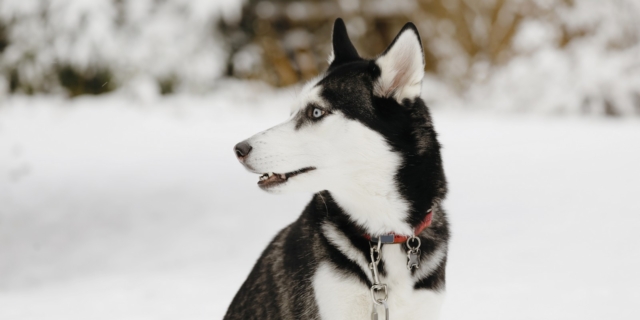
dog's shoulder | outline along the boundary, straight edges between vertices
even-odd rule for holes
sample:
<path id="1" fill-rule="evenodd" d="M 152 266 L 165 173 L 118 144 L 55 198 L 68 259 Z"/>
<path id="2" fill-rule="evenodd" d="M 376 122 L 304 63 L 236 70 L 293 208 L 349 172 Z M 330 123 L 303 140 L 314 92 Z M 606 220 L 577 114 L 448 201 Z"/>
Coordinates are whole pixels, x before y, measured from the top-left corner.
<path id="1" fill-rule="evenodd" d="M 313 199 L 298 218 L 298 219 L 283 229 L 276 235 L 265 249 L 233 300 L 224 319 L 228 320 L 241 319 L 312 319 L 316 309 L 310 281 L 317 267 L 317 259 L 313 256 L 319 251 L 318 244 L 318 233 L 313 215 L 315 208 Z"/>

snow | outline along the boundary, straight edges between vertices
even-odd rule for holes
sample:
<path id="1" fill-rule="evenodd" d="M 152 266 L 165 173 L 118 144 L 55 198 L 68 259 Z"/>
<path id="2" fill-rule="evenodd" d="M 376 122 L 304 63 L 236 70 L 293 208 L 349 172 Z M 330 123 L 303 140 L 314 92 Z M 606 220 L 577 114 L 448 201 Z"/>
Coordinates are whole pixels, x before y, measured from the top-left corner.
<path id="1" fill-rule="evenodd" d="M 72 67 L 79 73 L 90 74 L 98 70 L 106 70 L 113 75 L 109 87 L 128 87 L 140 77 L 148 77 L 155 86 L 164 81 L 175 82 L 174 91 L 205 92 L 211 83 L 224 73 L 226 50 L 216 25 L 220 19 L 232 21 L 239 19 L 243 0 L 170 0 L 166 1 L 144 0 L 111 1 L 107 0 L 23 0 L 23 1 L 0 1 L 0 24 L 6 27 L 8 45 L 0 56 L 0 98 L 9 93 L 9 76 L 13 71 L 18 75 L 23 87 L 29 87 L 36 92 L 59 93 L 65 92 L 58 82 L 58 73 L 63 65 Z"/>
<path id="2" fill-rule="evenodd" d="M 66 100 L 47 96 L 9 97 L 0 109 L 0 319 L 221 319 L 230 301 L 260 253 L 277 231 L 295 219 L 311 196 L 307 194 L 268 195 L 256 188 L 257 176 L 248 173 L 236 162 L 231 146 L 250 135 L 286 119 L 296 89 L 274 91 L 261 85 L 224 82 L 212 94 L 201 96 L 135 97 L 124 92 Z M 453 233 L 447 271 L 447 298 L 442 319 L 638 319 L 640 252 L 635 247 L 640 239 L 640 203 L 636 194 L 640 188 L 640 127 L 637 119 L 576 118 L 461 111 L 443 104 L 434 109 L 435 123 L 441 139 L 450 193 L 445 205 L 450 215 Z"/>

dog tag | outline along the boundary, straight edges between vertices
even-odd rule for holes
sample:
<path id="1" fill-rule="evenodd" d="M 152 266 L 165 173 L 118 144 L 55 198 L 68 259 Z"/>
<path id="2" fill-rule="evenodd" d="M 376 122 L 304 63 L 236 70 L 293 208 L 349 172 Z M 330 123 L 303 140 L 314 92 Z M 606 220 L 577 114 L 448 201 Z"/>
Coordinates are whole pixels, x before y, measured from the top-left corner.
<path id="1" fill-rule="evenodd" d="M 371 241 L 375 243 L 377 243 L 379 242 L 383 244 L 393 244 L 394 242 L 394 235 L 392 234 L 388 235 L 382 235 L 378 237 L 374 238 L 371 238 Z"/>
<path id="2" fill-rule="evenodd" d="M 418 268 L 419 267 L 420 257 L 420 251 L 421 250 L 417 249 L 415 250 L 411 250 L 407 252 L 407 259 L 408 257 L 407 267 L 410 271 L 414 268 Z"/>

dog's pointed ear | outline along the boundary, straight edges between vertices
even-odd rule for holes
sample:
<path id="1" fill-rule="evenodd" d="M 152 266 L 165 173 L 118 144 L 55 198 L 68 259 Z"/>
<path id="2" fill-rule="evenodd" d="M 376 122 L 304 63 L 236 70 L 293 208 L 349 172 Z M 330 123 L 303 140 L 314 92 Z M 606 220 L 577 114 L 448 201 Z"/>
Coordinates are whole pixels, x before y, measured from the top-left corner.
<path id="1" fill-rule="evenodd" d="M 401 101 L 406 98 L 412 99 L 420 95 L 422 81 L 424 74 L 424 54 L 419 34 L 416 26 L 412 23 L 407 23 L 402 29 L 390 45 L 375 61 L 376 64 L 380 70 L 380 74 L 374 86 L 374 94 L 383 97 L 394 97 L 396 100 Z"/>
<path id="2" fill-rule="evenodd" d="M 333 50 L 329 57 L 330 68 L 344 63 L 361 59 L 357 51 L 349 38 L 345 24 L 341 18 L 337 18 L 334 24 L 332 38 L 332 42 Z"/>

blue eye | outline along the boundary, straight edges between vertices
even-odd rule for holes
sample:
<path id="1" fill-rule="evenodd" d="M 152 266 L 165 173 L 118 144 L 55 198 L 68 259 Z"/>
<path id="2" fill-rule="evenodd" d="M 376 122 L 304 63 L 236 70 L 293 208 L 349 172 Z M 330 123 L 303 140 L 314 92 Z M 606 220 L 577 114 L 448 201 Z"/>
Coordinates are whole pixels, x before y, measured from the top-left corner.
<path id="1" fill-rule="evenodd" d="M 314 108 L 312 114 L 314 118 L 319 118 L 323 116 L 324 115 L 324 111 L 318 108 Z"/>

